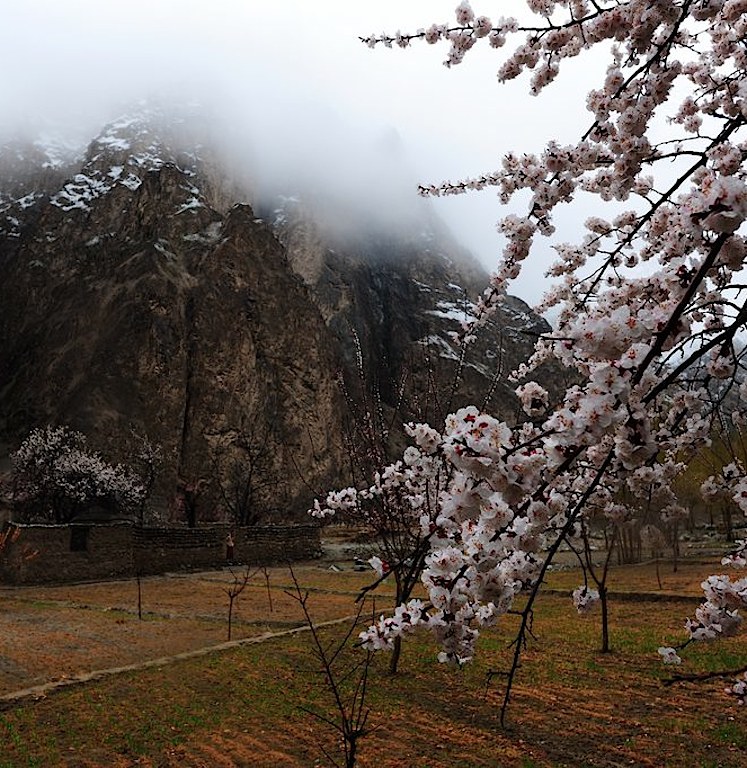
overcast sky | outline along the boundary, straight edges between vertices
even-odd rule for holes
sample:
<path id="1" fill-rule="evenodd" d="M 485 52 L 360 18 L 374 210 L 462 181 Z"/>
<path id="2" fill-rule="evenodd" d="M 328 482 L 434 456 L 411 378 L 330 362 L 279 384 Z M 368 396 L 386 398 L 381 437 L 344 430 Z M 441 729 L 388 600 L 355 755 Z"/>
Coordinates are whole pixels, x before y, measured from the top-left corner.
<path id="1" fill-rule="evenodd" d="M 585 61 L 567 68 L 561 83 L 536 100 L 526 95 L 526 79 L 502 87 L 495 79 L 500 58 L 485 45 L 475 49 L 458 68 L 443 67 L 447 46 L 419 44 L 407 50 L 367 49 L 356 37 L 374 32 L 413 31 L 430 23 L 451 21 L 457 0 L 271 0 L 64 0 L 25 0 L 4 4 L 0 43 L 0 120 L 9 125 L 75 126 L 91 133 L 136 99 L 174 90 L 200 98 L 207 90 L 265 124 L 268 143 L 277 138 L 275 153 L 291 142 L 307 156 L 325 157 L 330 145 L 344 141 L 332 130 L 325 136 L 325 113 L 354 133 L 372 135 L 390 128 L 397 130 L 413 177 L 427 184 L 497 169 L 506 150 L 537 151 L 550 136 L 571 142 L 587 121 L 583 95 L 592 84 Z M 487 265 L 493 264 L 501 246 L 493 225 L 502 212 L 493 191 L 440 201 L 437 208 L 461 240 Z M 533 277 L 522 281 L 514 291 L 531 302 L 539 300 L 544 281 L 535 269 Z M 559 226 L 566 239 L 578 237 L 578 226 L 570 219 Z M 473 1 L 474 9 L 495 12 L 495 3 Z M 517 0 L 500 3 L 499 14 L 509 15 Z M 360 186 L 365 190 L 367 173 L 362 168 Z"/>

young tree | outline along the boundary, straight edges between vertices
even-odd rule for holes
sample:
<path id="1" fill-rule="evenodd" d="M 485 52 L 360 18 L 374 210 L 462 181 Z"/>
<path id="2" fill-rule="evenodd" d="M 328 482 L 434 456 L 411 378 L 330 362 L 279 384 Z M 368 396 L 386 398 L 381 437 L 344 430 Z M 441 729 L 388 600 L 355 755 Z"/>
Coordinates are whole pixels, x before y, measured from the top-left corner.
<path id="1" fill-rule="evenodd" d="M 364 657 L 345 667 L 345 652 L 358 625 L 364 603 L 360 603 L 357 614 L 342 637 L 326 643 L 320 630 L 312 619 L 308 605 L 309 593 L 301 588 L 291 568 L 294 590 L 285 592 L 300 606 L 312 640 L 311 649 L 333 703 L 333 715 L 329 716 L 318 711 L 302 707 L 303 710 L 331 728 L 341 740 L 342 763 L 320 745 L 321 750 L 330 763 L 338 768 L 355 768 L 360 750 L 361 742 L 370 731 L 367 724 L 370 711 L 367 704 L 368 678 L 373 652 L 367 651 Z"/>
<path id="2" fill-rule="evenodd" d="M 429 545 L 419 522 L 420 518 L 436 501 L 441 488 L 447 483 L 448 478 L 437 473 L 429 479 L 427 493 L 413 495 L 408 488 L 393 482 L 404 465 L 401 461 L 389 466 L 389 476 L 383 476 L 379 470 L 393 460 L 398 446 L 407 436 L 401 426 L 402 418 L 444 418 L 443 404 L 453 400 L 465 371 L 467 347 L 463 347 L 461 355 L 448 376 L 449 386 L 439 389 L 435 381 L 444 379 L 444 371 L 436 372 L 438 353 L 429 343 L 422 344 L 422 359 L 405 367 L 400 381 L 388 383 L 387 388 L 396 393 L 396 402 L 386 407 L 382 401 L 378 382 L 368 381 L 359 339 L 355 333 L 353 339 L 357 353 L 357 380 L 347 381 L 341 375 L 340 382 L 346 405 L 345 441 L 351 479 L 355 486 L 337 518 L 364 526 L 371 534 L 379 553 L 368 560 L 379 578 L 361 591 L 358 601 L 384 581 L 393 582 L 395 590 L 394 605 L 398 607 L 409 600 L 420 579 Z M 338 512 L 337 497 L 333 492 L 324 507 L 317 502 L 311 514 L 323 520 Z M 389 670 L 392 675 L 397 672 L 401 654 L 401 636 L 392 638 Z M 501 359 L 487 390 L 485 400 L 489 400 L 503 371 Z M 404 457 L 405 465 L 410 455 L 406 453 Z M 444 472 L 450 467 L 443 465 Z"/>
<path id="3" fill-rule="evenodd" d="M 726 479 L 731 473 L 730 465 L 736 462 L 741 467 L 747 457 L 744 429 L 740 422 L 734 423 L 729 415 L 722 414 L 712 435 L 711 443 L 689 465 L 682 479 L 685 486 L 685 493 L 699 494 L 701 504 L 705 503 L 709 516 L 709 523 L 715 527 L 719 527 L 728 542 L 733 543 L 735 539 L 735 526 L 739 510 L 729 492 L 730 482 L 721 482 L 722 473 Z"/>
<path id="4" fill-rule="evenodd" d="M 232 631 L 234 607 L 235 602 L 240 596 L 246 588 L 249 582 L 254 575 L 259 572 L 259 568 L 251 572 L 247 565 L 241 575 L 231 570 L 232 581 L 228 587 L 224 587 L 223 590 L 227 595 L 229 602 L 227 621 L 227 638 L 230 642 L 232 638 Z"/>
<path id="5" fill-rule="evenodd" d="M 24 563 L 38 556 L 39 551 L 30 545 L 22 543 L 19 545 L 18 543 L 21 538 L 21 529 L 8 523 L 6 523 L 0 530 L 0 564 L 5 559 L 4 568 L 18 570 L 22 568 Z"/>
<path id="6" fill-rule="evenodd" d="M 579 560 L 585 583 L 572 592 L 573 603 L 580 615 L 587 614 L 599 604 L 601 612 L 601 643 L 600 652 L 607 653 L 611 651 L 609 627 L 609 606 L 608 579 L 612 555 L 624 522 L 610 518 L 611 529 L 605 554 L 600 564 L 595 557 L 591 540 L 588 520 L 580 519 L 581 528 L 580 537 L 576 540 L 568 538 L 569 546 Z M 589 586 L 589 580 L 594 583 L 594 588 Z"/>
<path id="7" fill-rule="evenodd" d="M 558 76 L 565 60 L 597 49 L 609 58 L 598 87 L 586 96 L 589 124 L 576 143 L 549 142 L 542 154 L 508 153 L 497 170 L 473 179 L 423 186 L 422 194 L 439 196 L 495 187 L 503 204 L 528 199 L 525 215 L 509 212 L 498 223 L 506 242 L 501 262 L 479 304 L 477 324 L 490 315 L 536 251 L 535 240 L 548 239 L 559 256 L 548 272 L 556 281 L 539 308 L 558 312 L 553 331 L 538 341 L 535 355 L 516 375 L 527 379 L 540 361 L 553 360 L 575 373 L 576 381 L 555 404 L 538 384 L 528 379 L 516 389 L 529 418 L 513 427 L 473 407 L 460 408 L 440 429 L 413 423 L 404 464 L 381 472 L 382 481 L 436 502 L 424 508 L 419 523 L 429 548 L 422 577 L 429 599 L 411 601 L 361 635 L 366 648 L 388 647 L 394 638 L 421 626 L 431 629 L 442 645 L 440 660 L 462 665 L 472 656 L 478 632 L 510 610 L 518 593 L 526 593 L 504 705 L 504 713 L 540 584 L 560 545 L 577 527 L 589 508 L 612 508 L 623 489 L 643 501 L 655 487 L 664 513 L 675 518 L 683 513 L 670 486 L 691 455 L 708 442 L 714 413 L 728 391 L 738 411 L 744 409 L 747 387 L 735 381 L 744 364 L 744 349 L 734 341 L 747 320 L 741 272 L 747 252 L 744 223 L 747 213 L 745 124 L 747 120 L 747 0 L 528 0 L 521 18 L 490 19 L 475 14 L 467 1 L 459 4 L 453 24 L 436 24 L 413 33 L 365 37 L 367 45 L 449 44 L 446 66 L 457 65 L 477 43 L 502 51 L 510 36 L 524 36 L 499 64 L 500 82 L 530 74 L 530 91 L 537 95 Z M 718 635 L 737 625 L 732 611 L 747 600 L 743 584 L 719 576 L 717 601 L 709 587 L 707 607 L 699 612 L 690 632 Z M 611 215 L 584 217 L 585 235 L 576 243 L 554 242 L 553 213 L 562 202 L 587 213 L 596 198 Z M 728 485 L 740 510 L 747 511 L 747 478 L 741 466 Z M 449 483 L 434 500 L 429 482 L 446 467 Z M 348 489 L 325 506 L 349 506 L 354 494 Z M 744 542 L 731 562 L 745 564 Z M 474 326 L 464 329 L 464 344 L 472 341 Z M 720 382 L 720 397 L 714 397 L 713 381 Z"/>
<path id="8" fill-rule="evenodd" d="M 423 386 L 413 386 L 415 397 L 407 397 L 406 375 L 395 387 L 393 381 L 390 386 L 397 391 L 397 402 L 386 415 L 380 396 L 378 384 L 367 380 L 360 343 L 356 334 L 354 341 L 357 352 L 357 385 L 354 392 L 341 376 L 340 382 L 346 405 L 347 416 L 345 438 L 351 478 L 357 487 L 370 487 L 355 495 L 356 505 L 349 518 L 370 531 L 379 553 L 368 560 L 380 578 L 359 594 L 358 601 L 383 581 L 395 582 L 395 607 L 406 602 L 419 582 L 427 546 L 418 523 L 422 504 L 428 504 L 428 498 L 416 499 L 405 489 L 382 480 L 378 470 L 393 459 L 394 447 L 405 435 L 395 431 L 396 422 L 401 423 L 403 411 L 422 410 L 420 403 L 413 402 L 416 398 L 437 408 L 433 373 L 430 361 L 426 359 L 427 381 Z M 401 637 L 394 637 L 389 667 L 391 675 L 397 673 L 401 652 Z M 313 513 L 322 520 L 330 514 L 317 504 Z M 459 362 L 454 375 L 453 389 L 462 371 L 463 361 Z"/>

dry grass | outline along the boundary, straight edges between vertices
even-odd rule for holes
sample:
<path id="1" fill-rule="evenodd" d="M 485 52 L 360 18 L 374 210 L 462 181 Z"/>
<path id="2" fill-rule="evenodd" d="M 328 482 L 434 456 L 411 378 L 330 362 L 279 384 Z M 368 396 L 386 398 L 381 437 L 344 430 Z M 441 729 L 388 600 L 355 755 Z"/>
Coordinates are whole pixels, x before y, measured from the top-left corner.
<path id="1" fill-rule="evenodd" d="M 364 768 L 447 768 L 475 766 L 609 766 L 744 767 L 747 736 L 746 713 L 721 694 L 722 682 L 666 688 L 661 683 L 670 671 L 657 660 L 656 647 L 682 638 L 681 625 L 689 607 L 679 601 L 612 601 L 612 654 L 598 654 L 599 617 L 578 617 L 565 598 L 550 595 L 540 598 L 534 625 L 536 638 L 526 652 L 505 731 L 497 724 L 502 695 L 500 676 L 485 686 L 487 670 L 507 668 L 512 619 L 482 638 L 482 653 L 473 665 L 458 671 L 434 664 L 435 649 L 424 636 L 405 646 L 402 673 L 392 679 L 386 672 L 386 657 L 375 659 L 370 697 L 372 733 L 363 741 L 360 764 Z M 307 635 L 297 635 L 64 690 L 48 698 L 9 709 L 0 715 L 0 768 L 72 766 L 139 766 L 164 767 L 320 766 L 320 746 L 335 749 L 330 731 L 300 709 L 300 705 L 328 713 L 330 702 L 310 654 Z M 117 654 L 145 655 L 159 649 L 224 640 L 226 603 L 221 590 L 231 575 L 217 573 L 143 582 L 145 608 L 174 618 L 152 617 L 141 623 L 134 614 L 134 585 L 128 582 L 3 592 L 0 607 L 4 660 L 42 658 L 54 669 L 85 661 L 84 648 L 97 663 Z M 368 575 L 309 567 L 297 570 L 300 582 L 312 590 L 311 607 L 317 620 L 352 613 L 352 598 Z M 240 598 L 241 633 L 251 634 L 269 625 L 299 621 L 297 606 L 283 593 L 287 574 L 273 570 L 273 614 L 262 581 Z M 737 638 L 692 650 L 686 664 L 693 671 L 745 662 L 745 640 Z M 651 572 L 645 567 L 620 569 L 611 576 L 610 588 L 634 590 L 650 583 Z M 714 567 L 706 563 L 684 567 L 665 589 L 691 591 Z M 577 585 L 579 574 L 564 572 L 552 575 L 558 589 Z M 63 642 L 60 625 L 75 618 L 79 622 Z"/>
<path id="2" fill-rule="evenodd" d="M 707 558 L 680 562 L 675 572 L 671 560 L 662 560 L 658 563 L 651 561 L 642 564 L 611 566 L 607 584 L 609 590 L 620 592 L 661 593 L 682 596 L 690 595 L 696 598 L 702 596 L 701 582 L 710 574 L 724 571 L 718 558 Z M 549 588 L 573 590 L 582 583 L 579 569 L 552 570 L 545 583 Z"/>

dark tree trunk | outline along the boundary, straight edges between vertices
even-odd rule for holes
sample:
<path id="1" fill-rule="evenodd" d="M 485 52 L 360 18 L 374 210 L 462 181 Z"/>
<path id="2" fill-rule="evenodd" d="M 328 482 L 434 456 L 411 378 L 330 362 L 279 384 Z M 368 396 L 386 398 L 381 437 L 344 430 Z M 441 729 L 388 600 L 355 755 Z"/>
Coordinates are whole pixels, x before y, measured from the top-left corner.
<path id="1" fill-rule="evenodd" d="M 608 605 L 607 590 L 605 586 L 601 586 L 599 591 L 601 604 L 602 628 L 602 642 L 601 653 L 610 653 L 609 630 L 609 624 Z"/>
<path id="2" fill-rule="evenodd" d="M 389 665 L 389 674 L 395 675 L 398 670 L 398 666 L 401 654 L 402 638 L 398 636 L 394 638 L 394 642 Z"/>

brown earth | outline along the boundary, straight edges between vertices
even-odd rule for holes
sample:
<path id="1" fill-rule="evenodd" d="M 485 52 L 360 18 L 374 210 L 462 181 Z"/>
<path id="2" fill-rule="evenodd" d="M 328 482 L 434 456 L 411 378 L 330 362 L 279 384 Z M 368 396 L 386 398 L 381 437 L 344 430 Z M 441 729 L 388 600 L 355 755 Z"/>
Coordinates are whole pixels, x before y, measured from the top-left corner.
<path id="1" fill-rule="evenodd" d="M 141 581 L 142 621 L 137 620 L 137 583 L 133 580 L 59 586 L 0 587 L 0 695 L 59 679 L 96 670 L 127 665 L 223 643 L 227 638 L 228 597 L 226 591 L 243 572 L 227 570 L 146 578 Z M 232 639 L 251 637 L 302 625 L 304 621 L 299 605 L 285 592 L 293 587 L 288 568 L 268 568 L 269 590 L 263 572 L 256 572 L 234 604 Z M 350 591 L 339 594 L 326 594 L 315 615 L 316 620 L 325 621 L 354 613 L 353 597 L 358 584 L 364 584 L 363 574 L 351 574 Z M 296 568 L 297 577 L 302 584 L 323 589 L 334 578 L 339 585 L 339 574 L 329 574 L 322 566 L 309 565 Z"/>
<path id="2" fill-rule="evenodd" d="M 551 595 L 540 600 L 531 641 L 516 685 L 505 731 L 496 720 L 503 696 L 500 676 L 486 687 L 485 674 L 489 668 L 505 668 L 513 629 L 510 617 L 483 641 L 488 645 L 473 665 L 458 673 L 433 662 L 434 649 L 422 638 L 406 647 L 402 674 L 393 679 L 386 674 L 385 659 L 377 659 L 372 673 L 371 732 L 361 745 L 360 768 L 494 768 L 646 766 L 650 768 L 742 768 L 747 765 L 747 725 L 744 710 L 722 695 L 724 680 L 666 688 L 661 683 L 668 673 L 656 659 L 655 646 L 681 640 L 683 618 L 692 612 L 684 597 L 696 604 L 699 582 L 715 569 L 715 562 L 688 562 L 676 572 L 661 568 L 664 591 L 658 590 L 654 564 L 614 569 L 609 586 L 639 597 L 611 602 L 613 654 L 598 654 L 598 616 L 578 617 L 564 598 Z M 112 678 L 0 712 L 0 737 L 9 757 L 0 756 L 1 768 L 37 766 L 188 768 L 298 767 L 324 765 L 321 749 L 336 750 L 329 728 L 302 711 L 299 703 L 324 711 L 325 694 L 309 662 L 309 640 L 278 639 Z M 137 620 L 137 584 L 128 581 L 54 587 L 0 589 L 0 692 L 4 693 L 56 677 L 135 662 L 225 642 L 229 571 L 149 578 L 142 581 L 144 620 Z M 303 624 L 299 605 L 287 594 L 292 578 L 286 569 L 271 569 L 269 596 L 263 573 L 257 573 L 238 600 L 234 638 L 246 638 Z M 354 594 L 370 579 L 370 573 L 330 572 L 324 564 L 308 564 L 295 569 L 299 582 L 311 592 L 314 620 L 321 621 L 351 614 Z M 719 664 L 744 663 L 746 642 L 742 637 L 691 650 L 688 670 L 700 670 L 711 655 L 721 654 Z M 579 574 L 563 571 L 552 575 L 550 586 L 561 591 L 576 585 Z M 378 597 L 384 611 L 392 595 Z M 661 600 L 665 593 L 681 596 L 679 600 Z"/>

